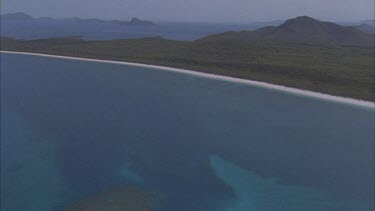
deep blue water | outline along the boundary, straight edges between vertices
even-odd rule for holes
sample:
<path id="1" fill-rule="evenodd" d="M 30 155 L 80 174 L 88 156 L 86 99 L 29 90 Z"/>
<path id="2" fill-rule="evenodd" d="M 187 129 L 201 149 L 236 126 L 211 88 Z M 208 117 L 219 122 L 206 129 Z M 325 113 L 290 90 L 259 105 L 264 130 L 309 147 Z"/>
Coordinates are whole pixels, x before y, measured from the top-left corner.
<path id="1" fill-rule="evenodd" d="M 196 77 L 154 69 L 112 64 L 1 53 L 1 211 L 41 211 L 58 210 L 113 187 L 127 184 L 157 195 L 160 201 L 155 210 L 181 210 L 280 211 L 307 211 L 311 210 L 328 211 L 374 211 L 374 110 L 348 105 L 297 96 L 242 84 Z"/>
<path id="2" fill-rule="evenodd" d="M 118 39 L 139 38 L 160 36 L 167 39 L 180 40 L 195 40 L 211 34 L 215 34 L 233 30 L 236 31 L 256 29 L 265 26 L 266 23 L 244 24 L 225 24 L 203 23 L 158 23 L 154 26 L 130 26 L 108 23 L 89 23 L 70 21 L 33 20 L 34 21 L 1 21 L 1 36 L 6 36 L 21 39 L 35 39 L 70 36 L 81 36 L 85 39 L 92 40 L 103 40 Z"/>

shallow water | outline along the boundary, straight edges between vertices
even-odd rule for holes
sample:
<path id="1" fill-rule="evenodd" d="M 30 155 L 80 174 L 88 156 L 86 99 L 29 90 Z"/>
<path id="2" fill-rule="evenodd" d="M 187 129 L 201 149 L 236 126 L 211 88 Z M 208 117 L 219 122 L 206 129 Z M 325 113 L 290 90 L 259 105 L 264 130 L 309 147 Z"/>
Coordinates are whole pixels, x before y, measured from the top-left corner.
<path id="1" fill-rule="evenodd" d="M 307 98 L 231 82 L 206 79 L 153 69 L 121 65 L 21 55 L 13 55 L 1 53 L 1 210 L 24 211 L 72 210 L 81 206 L 91 207 L 108 206 L 112 209 L 166 210 L 273 211 L 315 210 L 326 211 L 374 210 L 374 110 L 359 107 Z M 129 200 L 132 204 L 121 203 L 120 199 Z"/>

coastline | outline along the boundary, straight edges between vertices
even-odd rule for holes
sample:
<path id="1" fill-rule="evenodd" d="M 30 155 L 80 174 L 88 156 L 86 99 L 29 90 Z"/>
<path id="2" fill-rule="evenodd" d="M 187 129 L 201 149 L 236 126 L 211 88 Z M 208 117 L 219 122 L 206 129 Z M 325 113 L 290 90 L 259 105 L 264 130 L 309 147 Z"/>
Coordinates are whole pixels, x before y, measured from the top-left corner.
<path id="1" fill-rule="evenodd" d="M 86 58 L 78 57 L 64 56 L 48 54 L 34 53 L 25 52 L 7 51 L 0 51 L 0 53 L 27 55 L 46 57 L 65 59 L 85 61 L 106 63 L 124 65 L 156 69 L 190 75 L 209 79 L 220 80 L 238 83 L 249 85 L 251 86 L 264 88 L 277 91 L 300 96 L 313 98 L 327 101 L 341 103 L 373 109 L 375 109 L 375 102 L 366 101 L 357 99 L 331 95 L 307 90 L 300 89 L 279 85 L 263 82 L 244 79 L 237 78 L 226 76 L 207 73 L 200 72 L 196 71 L 169 67 L 129 62 L 95 59 Z"/>

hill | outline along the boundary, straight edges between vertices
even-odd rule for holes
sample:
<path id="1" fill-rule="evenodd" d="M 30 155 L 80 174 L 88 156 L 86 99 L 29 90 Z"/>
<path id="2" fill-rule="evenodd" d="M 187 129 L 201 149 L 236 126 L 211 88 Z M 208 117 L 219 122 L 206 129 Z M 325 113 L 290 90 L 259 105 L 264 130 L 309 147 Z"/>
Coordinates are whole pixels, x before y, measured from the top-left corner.
<path id="1" fill-rule="evenodd" d="M 13 21 L 17 20 L 18 21 L 23 20 L 21 21 L 28 20 L 33 20 L 33 17 L 24 13 L 19 12 L 19 13 L 3 14 L 0 16 L 0 20 L 3 21 Z"/>
<path id="2" fill-rule="evenodd" d="M 279 26 L 269 26 L 253 31 L 231 32 L 227 32 L 220 34 L 208 36 L 197 41 L 200 42 L 212 42 L 234 40 L 248 41 L 252 42 L 267 41 L 273 41 L 297 43 L 327 45 L 356 46 L 374 46 L 374 37 L 355 28 L 350 26 L 341 26 L 337 24 L 329 22 L 323 22 L 306 16 L 302 16 L 293 19 L 289 19 Z"/>

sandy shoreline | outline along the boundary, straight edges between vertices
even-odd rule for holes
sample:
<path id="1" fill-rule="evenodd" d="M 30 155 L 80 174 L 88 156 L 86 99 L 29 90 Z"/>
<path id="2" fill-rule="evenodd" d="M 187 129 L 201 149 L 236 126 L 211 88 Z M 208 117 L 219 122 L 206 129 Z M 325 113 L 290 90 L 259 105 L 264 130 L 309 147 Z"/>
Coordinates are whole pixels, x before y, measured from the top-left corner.
<path id="1" fill-rule="evenodd" d="M 31 55 L 37 56 L 57 58 L 75 60 L 106 63 L 125 65 L 141 67 L 156 69 L 167 71 L 175 72 L 206 78 L 233 82 L 245 84 L 257 87 L 260 87 L 302 96 L 315 98 L 328 101 L 341 103 L 375 109 L 375 103 L 356 99 L 337 96 L 322 93 L 311 91 L 294 88 L 262 82 L 249 80 L 245 79 L 235 78 L 227 76 L 218 75 L 189 70 L 175 68 L 137 63 L 118 61 L 105 60 L 74 57 L 45 54 L 33 53 L 22 52 L 4 51 L 0 51 L 2 53 L 14 54 Z"/>

